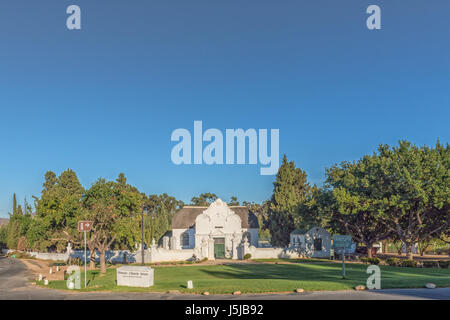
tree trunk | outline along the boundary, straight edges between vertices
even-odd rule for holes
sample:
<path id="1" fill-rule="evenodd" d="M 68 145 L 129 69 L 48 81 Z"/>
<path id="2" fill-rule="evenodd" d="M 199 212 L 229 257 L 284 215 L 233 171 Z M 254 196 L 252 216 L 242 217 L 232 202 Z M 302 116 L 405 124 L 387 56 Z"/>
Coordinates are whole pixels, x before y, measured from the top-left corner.
<path id="1" fill-rule="evenodd" d="M 101 274 L 105 274 L 106 272 L 106 260 L 105 258 L 106 254 L 106 250 L 101 250 L 100 253 L 100 272 Z"/>
<path id="2" fill-rule="evenodd" d="M 383 253 L 385 254 L 389 252 L 389 245 L 387 241 L 386 240 L 383 244 Z"/>
<path id="3" fill-rule="evenodd" d="M 425 246 L 421 248 L 419 245 L 419 249 L 420 255 L 422 258 L 424 255 L 424 253 L 428 247 L 429 246 Z"/>
<path id="4" fill-rule="evenodd" d="M 96 254 L 95 247 L 91 247 L 93 248 L 89 248 L 90 254 L 90 266 L 89 264 L 90 269 L 95 269 L 95 260 Z"/>
<path id="5" fill-rule="evenodd" d="M 405 242 L 405 251 L 407 259 L 413 260 L 411 259 L 413 259 L 412 248 L 412 243 L 410 242 Z"/>
<path id="6" fill-rule="evenodd" d="M 366 244 L 367 250 L 367 256 L 368 258 L 372 258 L 372 244 L 368 245 L 370 244 Z"/>
<path id="7" fill-rule="evenodd" d="M 399 247 L 398 248 L 397 252 L 400 257 L 402 255 L 403 245 L 404 245 L 403 242 L 401 242 Z"/>

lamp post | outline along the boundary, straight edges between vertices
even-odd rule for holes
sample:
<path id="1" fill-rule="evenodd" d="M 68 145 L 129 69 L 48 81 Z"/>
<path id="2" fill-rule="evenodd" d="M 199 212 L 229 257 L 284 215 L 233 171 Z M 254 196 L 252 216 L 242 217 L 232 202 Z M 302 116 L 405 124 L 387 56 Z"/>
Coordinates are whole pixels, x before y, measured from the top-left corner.
<path id="1" fill-rule="evenodd" d="M 145 256 L 144 247 L 144 214 L 148 213 L 148 207 L 145 205 L 144 205 L 141 212 L 142 214 L 142 238 L 141 247 L 142 261 L 142 265 L 143 267 L 145 262 L 144 260 Z"/>

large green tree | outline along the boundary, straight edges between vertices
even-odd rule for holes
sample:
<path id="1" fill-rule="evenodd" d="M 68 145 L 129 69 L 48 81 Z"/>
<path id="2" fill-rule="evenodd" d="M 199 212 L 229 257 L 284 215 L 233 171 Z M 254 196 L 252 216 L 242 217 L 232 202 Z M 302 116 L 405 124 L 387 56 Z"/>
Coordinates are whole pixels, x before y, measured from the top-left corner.
<path id="1" fill-rule="evenodd" d="M 68 241 L 77 244 L 81 244 L 81 236 L 77 229 L 77 224 L 83 215 L 83 209 L 81 201 L 84 190 L 76 174 L 73 170 L 69 169 L 65 171 L 56 179 L 54 173 L 50 171 L 45 174 L 45 180 L 40 198 L 35 200 L 36 212 L 36 220 L 29 235 L 38 241 L 35 246 L 48 248 L 53 247 L 60 251 L 64 250 Z"/>
<path id="2" fill-rule="evenodd" d="M 144 222 L 145 230 L 145 243 L 150 244 L 154 238 L 157 242 L 167 231 L 171 230 L 172 219 L 175 212 L 184 206 L 183 202 L 175 198 L 164 193 L 160 195 L 150 195 L 144 198 L 145 204 L 148 209 L 148 214 L 145 218 Z"/>
<path id="3" fill-rule="evenodd" d="M 328 193 L 327 202 L 329 202 L 328 208 L 333 208 L 330 224 L 334 225 L 334 230 L 343 233 L 351 235 L 354 240 L 365 245 L 368 250 L 368 256 L 371 257 L 373 244 L 389 237 L 392 233 L 385 225 L 383 216 L 380 213 L 377 195 L 379 194 L 378 185 L 381 177 L 379 171 L 379 160 L 376 155 L 371 156 L 366 156 L 356 162 L 343 162 L 326 170 L 327 177 L 326 184 Z M 325 201 L 321 206 L 327 206 Z"/>
<path id="4" fill-rule="evenodd" d="M 85 219 L 93 221 L 93 227 L 90 233 L 90 240 L 95 248 L 100 252 L 100 269 L 101 273 L 106 273 L 106 252 L 115 243 L 120 247 L 126 247 L 131 248 L 135 245 L 139 238 L 139 224 L 140 212 L 143 201 L 142 194 L 137 191 L 137 189 L 127 184 L 119 177 L 118 181 L 107 181 L 104 179 L 100 179 L 92 185 L 90 189 L 85 192 L 83 199 L 83 204 L 86 211 Z"/>
<path id="5" fill-rule="evenodd" d="M 432 237 L 437 237 L 449 228 L 450 161 L 449 146 L 445 147 L 438 142 L 435 148 L 425 146 L 418 147 L 406 141 L 400 141 L 398 146 L 391 147 L 387 145 L 381 145 L 374 154 L 366 156 L 354 163 L 344 162 L 327 170 L 327 183 L 332 190 L 333 198 L 337 205 L 337 209 L 333 217 L 357 240 L 364 243 L 370 248 L 372 243 L 388 237 L 399 240 L 405 244 L 407 257 L 412 259 L 412 245 L 416 242 L 426 241 Z"/>
<path id="6" fill-rule="evenodd" d="M 389 230 L 396 233 L 397 237 L 405 244 L 407 257 L 412 258 L 412 245 L 431 236 L 438 236 L 450 228 L 450 149 L 448 144 L 444 146 L 438 142 L 434 148 L 426 146 L 418 147 L 406 141 L 400 141 L 398 146 L 392 147 L 385 145 L 379 147 L 377 155 L 380 161 L 379 172 L 380 179 L 373 183 L 377 186 L 379 205 L 379 209 Z"/>
<path id="7" fill-rule="evenodd" d="M 295 228 L 294 216 L 298 212 L 300 204 L 306 200 L 311 188 L 308 182 L 306 173 L 299 168 L 296 167 L 293 161 L 288 162 L 287 157 L 284 156 L 282 164 L 279 169 L 274 184 L 273 194 L 269 203 L 268 216 L 268 227 L 270 231 L 272 245 L 277 246 L 285 246 L 289 244 L 290 234 Z"/>
<path id="8" fill-rule="evenodd" d="M 10 213 L 9 223 L 6 227 L 6 244 L 8 248 L 13 249 L 23 250 L 27 248 L 27 240 L 26 236 L 32 222 L 32 208 L 25 199 L 23 206 L 17 203 L 17 199 L 15 193 L 13 196 L 13 213 Z"/>

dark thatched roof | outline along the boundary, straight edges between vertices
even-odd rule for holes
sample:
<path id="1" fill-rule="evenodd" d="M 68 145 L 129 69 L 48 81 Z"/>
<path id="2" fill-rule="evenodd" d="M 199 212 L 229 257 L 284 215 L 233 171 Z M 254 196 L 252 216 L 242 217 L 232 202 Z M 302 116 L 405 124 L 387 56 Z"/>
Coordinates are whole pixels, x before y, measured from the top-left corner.
<path id="1" fill-rule="evenodd" d="M 202 207 L 186 206 L 174 214 L 172 221 L 172 229 L 184 229 L 192 227 L 195 225 L 195 220 L 197 216 L 203 213 L 208 207 Z M 239 216 L 240 216 L 242 223 L 241 227 L 247 229 L 253 228 L 258 229 L 259 227 L 258 220 L 255 214 L 246 207 L 240 206 L 230 206 L 229 208 Z"/>

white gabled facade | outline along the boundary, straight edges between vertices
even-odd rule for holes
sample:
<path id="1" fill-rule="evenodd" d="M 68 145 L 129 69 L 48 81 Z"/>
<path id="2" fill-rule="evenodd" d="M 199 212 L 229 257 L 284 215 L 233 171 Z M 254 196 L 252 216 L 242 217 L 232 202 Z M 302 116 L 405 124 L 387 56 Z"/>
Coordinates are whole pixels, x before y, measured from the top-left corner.
<path id="1" fill-rule="evenodd" d="M 259 238 L 258 239 L 259 228 L 257 224 L 257 218 L 244 207 L 230 207 L 219 198 L 208 207 L 184 207 L 180 212 L 175 215 L 173 225 L 172 234 L 169 241 L 171 247 L 164 249 L 181 250 L 194 249 L 202 258 L 214 259 L 218 256 L 225 258 L 238 259 L 238 247 L 245 236 L 251 245 L 257 246 Z M 250 221 L 243 221 L 242 217 Z M 241 212 L 238 214 L 234 211 Z M 167 243 L 167 239 L 163 242 Z"/>

